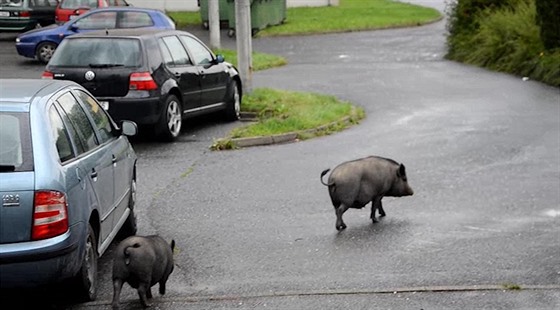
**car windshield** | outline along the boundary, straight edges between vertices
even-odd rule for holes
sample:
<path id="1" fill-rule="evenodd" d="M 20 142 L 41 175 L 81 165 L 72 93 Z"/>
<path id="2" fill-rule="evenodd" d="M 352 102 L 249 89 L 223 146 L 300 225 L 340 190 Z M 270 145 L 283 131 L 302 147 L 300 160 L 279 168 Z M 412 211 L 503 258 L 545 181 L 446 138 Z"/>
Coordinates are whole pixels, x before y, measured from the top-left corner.
<path id="1" fill-rule="evenodd" d="M 0 0 L 0 7 L 22 7 L 23 5 L 23 0 Z"/>
<path id="2" fill-rule="evenodd" d="M 66 67 L 115 67 L 119 66 L 130 67 L 137 67 L 141 65 L 140 52 L 140 44 L 139 40 L 130 38 L 84 38 L 63 40 L 51 59 L 48 65 Z"/>
<path id="3" fill-rule="evenodd" d="M 65 0 L 61 2 L 60 8 L 65 9 L 88 8 L 97 8 L 98 6 L 98 1 L 96 0 Z"/>

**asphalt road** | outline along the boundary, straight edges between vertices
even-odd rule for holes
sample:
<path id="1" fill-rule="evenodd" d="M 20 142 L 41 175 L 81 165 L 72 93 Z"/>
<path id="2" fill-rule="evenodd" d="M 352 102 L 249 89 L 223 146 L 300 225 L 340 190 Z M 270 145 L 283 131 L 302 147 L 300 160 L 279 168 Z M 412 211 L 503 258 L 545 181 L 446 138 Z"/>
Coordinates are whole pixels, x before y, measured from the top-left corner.
<path id="1" fill-rule="evenodd" d="M 368 117 L 360 124 L 337 134 L 294 143 L 218 152 L 208 150 L 213 141 L 242 123 L 219 123 L 207 118 L 188 124 L 178 143 L 168 144 L 134 141 L 139 157 L 138 205 L 140 234 L 156 233 L 177 242 L 176 265 L 165 296 L 159 296 L 154 286 L 154 309 L 554 309 L 560 308 L 560 90 L 518 77 L 489 71 L 445 60 L 445 21 L 415 28 L 299 37 L 254 38 L 253 50 L 286 56 L 288 66 L 253 73 L 253 86 L 331 94 L 365 108 Z M 335 216 L 326 188 L 319 181 L 320 172 L 341 162 L 373 154 L 389 157 L 405 164 L 415 196 L 383 199 L 387 216 L 374 225 L 369 219 L 369 209 L 347 211 L 344 218 L 348 228 L 340 233 L 335 230 Z M 109 309 L 112 292 L 110 280 L 111 250 L 100 261 L 101 288 L 98 302 L 74 305 L 62 291 L 48 301 L 55 307 L 78 309 Z M 2 77 L 40 77 L 42 66 L 16 56 L 9 40 L 0 41 L 0 73 Z M 121 297 L 123 309 L 141 309 L 136 293 L 126 286 Z M 412 1 L 443 9 L 443 0 Z M 223 34 L 223 46 L 234 47 L 235 42 Z M 207 32 L 196 32 L 207 42 Z"/>

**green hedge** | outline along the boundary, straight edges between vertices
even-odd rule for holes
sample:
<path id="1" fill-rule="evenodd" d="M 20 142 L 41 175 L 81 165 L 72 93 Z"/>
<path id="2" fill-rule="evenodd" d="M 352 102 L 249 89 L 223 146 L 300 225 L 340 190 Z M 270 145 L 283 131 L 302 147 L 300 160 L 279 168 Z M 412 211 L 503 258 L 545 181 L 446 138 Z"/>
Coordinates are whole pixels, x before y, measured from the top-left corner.
<path id="1" fill-rule="evenodd" d="M 546 49 L 550 50 L 556 48 L 560 48 L 560 0 L 536 0 L 537 23 L 540 27 L 540 36 Z"/>
<path id="2" fill-rule="evenodd" d="M 451 14 L 448 27 L 450 31 L 447 40 L 448 48 L 446 58 L 453 60 L 483 67 L 493 70 L 509 73 L 539 81 L 555 86 L 560 87 L 560 48 L 546 49 L 539 35 L 541 28 L 537 24 L 536 0 L 512 0 L 496 2 L 484 2 L 484 6 L 475 7 L 466 5 L 476 3 L 480 6 L 480 0 L 459 0 Z M 464 15 L 467 7 L 474 11 L 468 15 Z M 466 27 L 459 27 L 461 18 L 465 18 L 463 22 Z"/>

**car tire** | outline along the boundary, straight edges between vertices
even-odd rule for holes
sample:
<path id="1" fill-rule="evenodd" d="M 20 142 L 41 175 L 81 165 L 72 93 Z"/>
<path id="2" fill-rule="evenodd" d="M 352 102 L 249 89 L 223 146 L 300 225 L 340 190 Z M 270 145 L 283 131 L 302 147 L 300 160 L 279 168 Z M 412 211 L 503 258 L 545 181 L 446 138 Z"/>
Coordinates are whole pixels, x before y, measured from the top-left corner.
<path id="1" fill-rule="evenodd" d="M 166 99 L 164 106 L 164 109 L 156 129 L 156 135 L 161 139 L 169 142 L 173 141 L 180 135 L 182 124 L 182 108 L 180 102 L 175 95 L 169 95 Z"/>
<path id="2" fill-rule="evenodd" d="M 226 107 L 224 111 L 225 116 L 226 120 L 231 121 L 236 121 L 240 119 L 241 94 L 238 85 L 237 80 L 233 79 L 230 85 L 230 98 L 228 99 Z"/>
<path id="3" fill-rule="evenodd" d="M 118 239 L 124 239 L 130 236 L 136 235 L 137 231 L 137 218 L 134 210 L 136 201 L 136 181 L 134 178 L 131 183 L 131 188 L 128 206 L 130 210 L 130 212 L 125 222 L 121 228 L 118 235 Z"/>
<path id="4" fill-rule="evenodd" d="M 74 288 L 79 298 L 84 301 L 92 301 L 96 299 L 97 295 L 98 273 L 98 264 L 97 241 L 96 235 L 90 223 L 88 225 L 88 232 L 85 247 L 85 252 L 80 270 L 74 278 L 72 282 Z"/>
<path id="5" fill-rule="evenodd" d="M 48 63 L 57 47 L 57 44 L 56 44 L 52 42 L 43 42 L 38 45 L 36 51 L 36 59 L 43 63 Z"/>

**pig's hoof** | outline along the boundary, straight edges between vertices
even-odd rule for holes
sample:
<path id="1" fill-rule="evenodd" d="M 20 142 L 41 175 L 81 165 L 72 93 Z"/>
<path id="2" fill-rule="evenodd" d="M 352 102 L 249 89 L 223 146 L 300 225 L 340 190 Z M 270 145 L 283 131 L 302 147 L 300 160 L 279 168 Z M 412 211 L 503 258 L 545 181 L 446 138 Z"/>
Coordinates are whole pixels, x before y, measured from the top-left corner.
<path id="1" fill-rule="evenodd" d="M 342 225 L 337 225 L 336 229 L 339 231 L 346 229 L 347 226 L 344 224 L 340 224 Z"/>

